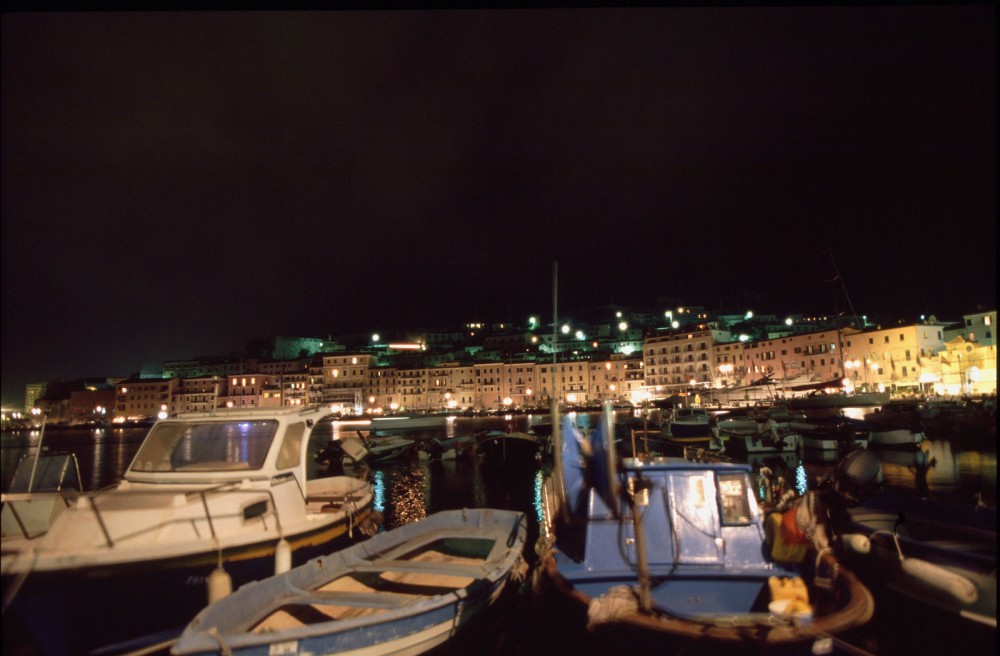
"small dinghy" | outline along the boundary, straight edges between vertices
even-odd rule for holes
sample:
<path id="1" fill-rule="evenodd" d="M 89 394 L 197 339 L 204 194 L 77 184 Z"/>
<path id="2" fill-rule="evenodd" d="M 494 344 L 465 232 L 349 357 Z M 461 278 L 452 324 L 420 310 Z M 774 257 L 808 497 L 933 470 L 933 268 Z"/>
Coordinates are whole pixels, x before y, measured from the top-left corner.
<path id="1" fill-rule="evenodd" d="M 314 559 L 283 574 L 243 586 L 233 594 L 207 607 L 191 622 L 172 649 L 174 656 L 201 654 L 420 654 L 442 643 L 496 602 L 509 579 L 523 577 L 527 568 L 522 554 L 526 538 L 526 517 L 520 512 L 490 509 L 467 509 L 441 512 L 376 536 L 341 551 Z"/>

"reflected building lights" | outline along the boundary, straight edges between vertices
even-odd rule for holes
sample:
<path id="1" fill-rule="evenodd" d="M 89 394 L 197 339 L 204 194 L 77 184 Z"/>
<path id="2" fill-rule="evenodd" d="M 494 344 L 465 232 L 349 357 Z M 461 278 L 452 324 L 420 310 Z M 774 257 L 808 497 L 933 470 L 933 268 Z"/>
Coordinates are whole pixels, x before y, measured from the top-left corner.
<path id="1" fill-rule="evenodd" d="M 381 470 L 375 470 L 372 479 L 371 483 L 373 494 L 373 508 L 379 512 L 384 514 L 385 510 L 385 483 L 384 472 Z"/>
<path id="2" fill-rule="evenodd" d="M 808 478 L 805 467 L 802 461 L 799 462 L 795 470 L 795 487 L 796 491 L 800 496 L 804 496 L 808 490 Z"/>
<path id="3" fill-rule="evenodd" d="M 533 506 L 536 516 L 536 520 L 541 526 L 544 517 L 543 512 L 543 487 L 545 478 L 543 470 L 540 468 L 536 471 L 535 478 Z"/>

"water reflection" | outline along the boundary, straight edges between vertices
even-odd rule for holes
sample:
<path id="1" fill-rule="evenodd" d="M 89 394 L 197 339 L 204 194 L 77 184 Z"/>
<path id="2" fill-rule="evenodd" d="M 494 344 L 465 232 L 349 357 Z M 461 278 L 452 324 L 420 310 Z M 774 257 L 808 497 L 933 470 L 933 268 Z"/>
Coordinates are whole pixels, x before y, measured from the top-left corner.
<path id="1" fill-rule="evenodd" d="M 428 492 L 427 477 L 418 464 L 412 463 L 407 463 L 402 466 L 394 467 L 392 473 L 391 479 L 388 483 L 388 493 L 389 499 L 384 516 L 385 525 L 386 529 L 392 529 L 426 517 L 427 513 L 427 496 Z"/>

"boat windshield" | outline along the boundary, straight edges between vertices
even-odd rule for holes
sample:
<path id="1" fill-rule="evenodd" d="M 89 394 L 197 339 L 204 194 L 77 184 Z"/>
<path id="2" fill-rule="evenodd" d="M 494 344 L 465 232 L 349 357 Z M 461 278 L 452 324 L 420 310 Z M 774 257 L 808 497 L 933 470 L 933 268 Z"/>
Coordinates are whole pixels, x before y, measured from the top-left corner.
<path id="1" fill-rule="evenodd" d="M 132 472 L 174 472 L 256 470 L 261 469 L 279 424 L 273 420 L 245 421 L 219 422 L 164 422 L 156 424 L 145 439 L 131 467 Z"/>

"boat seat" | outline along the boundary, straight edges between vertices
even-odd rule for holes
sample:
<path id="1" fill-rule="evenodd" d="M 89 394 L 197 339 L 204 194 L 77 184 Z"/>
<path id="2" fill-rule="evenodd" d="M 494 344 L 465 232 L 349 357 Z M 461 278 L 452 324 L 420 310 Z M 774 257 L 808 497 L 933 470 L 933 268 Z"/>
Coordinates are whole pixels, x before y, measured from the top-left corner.
<path id="1" fill-rule="evenodd" d="M 387 592 L 320 591 L 308 593 L 300 599 L 296 599 L 295 603 L 314 604 L 332 604 L 344 606 L 354 606 L 372 608 L 396 608 L 412 603 L 416 600 L 421 598 L 421 595 Z"/>
<path id="2" fill-rule="evenodd" d="M 451 562 L 421 562 L 409 560 L 404 561 L 398 560 L 377 560 L 369 563 L 359 565 L 354 567 L 355 571 L 368 572 L 388 572 L 404 574 L 408 573 L 421 574 L 439 574 L 454 577 L 466 577 L 474 579 L 482 577 L 486 571 L 485 562 L 481 564 L 463 564 Z"/>

